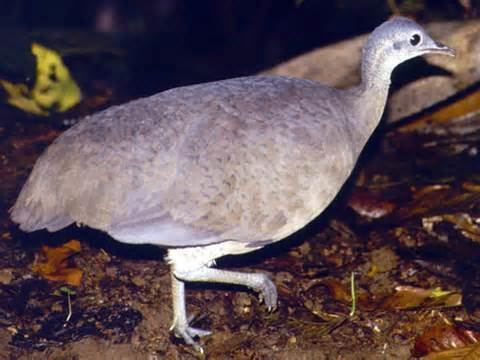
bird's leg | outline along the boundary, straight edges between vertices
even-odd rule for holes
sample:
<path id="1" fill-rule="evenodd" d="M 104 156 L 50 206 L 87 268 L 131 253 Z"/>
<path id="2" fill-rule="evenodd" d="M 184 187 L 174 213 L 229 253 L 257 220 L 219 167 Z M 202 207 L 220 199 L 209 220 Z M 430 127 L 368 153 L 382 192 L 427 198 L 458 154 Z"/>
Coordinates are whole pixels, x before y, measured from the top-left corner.
<path id="1" fill-rule="evenodd" d="M 215 269 L 204 266 L 194 269 L 190 269 L 185 271 L 179 270 L 178 266 L 172 267 L 172 274 L 171 278 L 172 282 L 173 314 L 173 323 L 170 329 L 174 331 L 175 335 L 184 339 L 187 344 L 191 345 L 197 350 L 203 353 L 203 348 L 192 338 L 210 335 L 210 331 L 190 327 L 186 312 L 185 295 L 185 288 L 184 281 L 209 282 L 214 282 L 247 286 L 259 293 L 260 299 L 264 301 L 269 311 L 275 310 L 277 302 L 277 292 L 276 287 L 272 281 L 263 273 L 245 273 Z"/>
<path id="2" fill-rule="evenodd" d="M 259 293 L 260 299 L 264 301 L 269 311 L 275 310 L 277 303 L 277 292 L 275 284 L 264 273 L 246 273 L 209 268 L 208 266 L 201 266 L 201 267 L 184 271 L 179 270 L 178 267 L 174 270 L 174 276 L 178 279 L 186 281 L 199 282 L 213 282 L 231 284 L 242 285 L 250 288 Z"/>
<path id="3" fill-rule="evenodd" d="M 259 273 L 245 273 L 216 269 L 211 267 L 215 262 L 214 260 L 228 253 L 245 253 L 245 248 L 235 243 L 233 245 L 228 242 L 203 247 L 187 248 L 173 248 L 168 250 L 167 260 L 171 267 L 172 279 L 173 314 L 173 323 L 171 328 L 177 336 L 183 338 L 186 343 L 194 346 L 197 350 L 202 351 L 201 347 L 193 340 L 194 337 L 207 335 L 211 333 L 204 330 L 194 328 L 189 326 L 189 319 L 186 314 L 185 295 L 185 282 L 214 282 L 247 286 L 260 294 L 260 298 L 264 301 L 269 310 L 275 309 L 277 302 L 277 291 L 275 285 L 265 274 Z"/>
<path id="4" fill-rule="evenodd" d="M 202 337 L 201 336 L 211 335 L 210 331 L 203 330 L 194 328 L 189 326 L 186 312 L 185 295 L 185 286 L 183 281 L 178 279 L 172 272 L 171 278 L 172 286 L 173 316 L 173 323 L 169 330 L 173 331 L 176 336 L 184 339 L 185 343 L 190 345 L 203 354 L 203 350 L 199 344 L 192 339 L 196 336 Z"/>

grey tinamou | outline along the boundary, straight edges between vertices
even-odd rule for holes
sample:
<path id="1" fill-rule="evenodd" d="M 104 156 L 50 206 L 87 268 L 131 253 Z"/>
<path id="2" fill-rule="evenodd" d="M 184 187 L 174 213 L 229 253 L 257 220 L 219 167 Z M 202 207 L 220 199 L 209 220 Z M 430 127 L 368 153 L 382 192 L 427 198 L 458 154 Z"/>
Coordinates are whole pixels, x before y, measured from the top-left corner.
<path id="1" fill-rule="evenodd" d="M 312 81 L 281 77 L 246 77 L 172 89 L 155 95 L 110 108 L 85 118 L 60 136 L 38 160 L 11 211 L 11 218 L 26 232 L 44 229 L 55 231 L 74 223 L 81 224 L 104 231 L 118 241 L 133 244 L 153 244 L 168 248 L 167 260 L 172 269 L 173 333 L 201 350 L 193 338 L 210 332 L 189 326 L 185 303 L 184 283 L 189 281 L 216 282 L 244 285 L 258 292 L 269 309 L 276 308 L 277 294 L 275 285 L 265 274 L 233 272 L 214 268 L 215 260 L 225 255 L 247 253 L 283 239 L 303 227 L 321 213 L 336 195 L 350 174 L 362 149 L 381 118 L 387 98 L 391 73 L 397 65 L 413 57 L 429 53 L 453 54 L 453 50 L 431 39 L 418 24 L 405 18 L 395 18 L 378 27 L 369 37 L 363 52 L 361 85 L 348 90 L 337 90 Z"/>

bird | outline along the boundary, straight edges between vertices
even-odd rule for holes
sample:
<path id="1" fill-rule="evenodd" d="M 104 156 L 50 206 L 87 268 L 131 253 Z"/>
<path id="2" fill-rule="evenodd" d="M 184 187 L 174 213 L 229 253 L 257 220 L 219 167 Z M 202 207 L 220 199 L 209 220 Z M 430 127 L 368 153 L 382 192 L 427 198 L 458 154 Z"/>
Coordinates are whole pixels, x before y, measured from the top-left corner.
<path id="1" fill-rule="evenodd" d="M 380 25 L 370 34 L 362 51 L 361 83 L 349 89 L 335 89 L 310 80 L 276 76 L 249 76 L 175 88 L 100 111 L 86 117 L 60 135 L 39 157 L 10 212 L 11 219 L 26 233 L 44 229 L 53 232 L 75 223 L 102 231 L 121 243 L 158 245 L 167 249 L 166 260 L 170 266 L 173 315 L 171 332 L 199 351 L 204 351 L 197 339 L 212 332 L 190 326 L 185 304 L 185 282 L 212 282 L 241 285 L 256 291 L 270 312 L 276 309 L 278 296 L 275 284 L 266 274 L 240 272 L 217 268 L 216 260 L 225 256 L 249 253 L 281 240 L 303 228 L 322 213 L 336 196 L 352 172 L 362 150 L 382 117 L 394 68 L 406 60 L 429 53 L 455 56 L 454 50 L 432 39 L 420 25 L 408 18 L 394 17 Z"/>

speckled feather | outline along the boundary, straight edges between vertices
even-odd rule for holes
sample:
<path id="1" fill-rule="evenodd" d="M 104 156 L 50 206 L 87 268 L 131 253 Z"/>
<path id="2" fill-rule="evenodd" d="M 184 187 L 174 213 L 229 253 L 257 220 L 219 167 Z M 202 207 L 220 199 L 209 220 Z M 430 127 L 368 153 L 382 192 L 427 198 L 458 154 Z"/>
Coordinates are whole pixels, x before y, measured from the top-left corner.
<path id="1" fill-rule="evenodd" d="M 246 242 L 278 240 L 302 227 L 326 207 L 350 173 L 357 155 L 347 146 L 351 130 L 337 99 L 337 91 L 306 80 L 276 77 L 248 77 L 175 89 L 108 109 L 86 118 L 59 137 L 40 158 L 12 212 L 12 218 L 20 223 L 22 228 L 30 231 L 45 227 L 51 230 L 76 222 L 106 231 L 122 242 L 146 242 L 169 246 L 187 246 L 230 240 Z M 185 236 L 168 237 L 170 230 L 185 231 Z"/>

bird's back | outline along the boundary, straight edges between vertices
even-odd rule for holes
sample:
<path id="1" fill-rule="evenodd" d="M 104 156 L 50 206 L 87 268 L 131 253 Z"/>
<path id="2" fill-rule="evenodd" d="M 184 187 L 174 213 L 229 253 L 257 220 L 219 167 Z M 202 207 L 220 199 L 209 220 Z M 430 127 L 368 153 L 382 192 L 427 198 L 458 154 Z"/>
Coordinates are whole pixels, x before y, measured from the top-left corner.
<path id="1" fill-rule="evenodd" d="M 12 219 L 28 232 L 44 228 L 54 231 L 75 222 L 106 231 L 119 241 L 152 243 L 169 246 L 185 246 L 200 245 L 230 239 L 250 242 L 280 239 L 302 227 L 326 207 L 350 173 L 356 157 L 349 145 L 351 132 L 337 91 L 309 81 L 277 77 L 247 77 L 174 89 L 153 96 L 110 108 L 86 118 L 60 136 L 38 160 L 12 211 Z"/>

